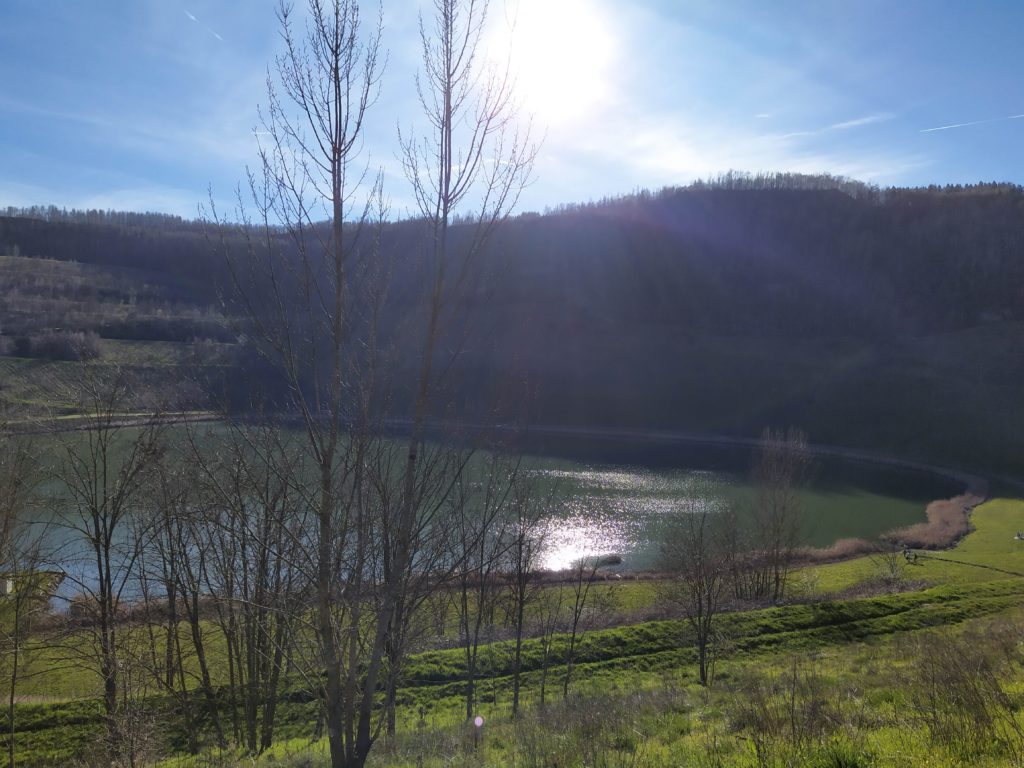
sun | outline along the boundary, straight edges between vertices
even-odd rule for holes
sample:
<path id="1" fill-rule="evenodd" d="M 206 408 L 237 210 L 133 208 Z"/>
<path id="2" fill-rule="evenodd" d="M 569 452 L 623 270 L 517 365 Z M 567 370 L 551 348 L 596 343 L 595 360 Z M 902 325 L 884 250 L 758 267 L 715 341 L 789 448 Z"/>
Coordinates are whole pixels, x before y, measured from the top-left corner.
<path id="1" fill-rule="evenodd" d="M 545 125 L 579 121 L 596 109 L 610 96 L 615 54 L 615 39 L 611 23 L 596 0 L 508 0 L 504 16 L 492 26 L 493 36 L 488 47 L 492 54 L 507 56 L 516 85 L 517 94 L 524 108 Z"/>

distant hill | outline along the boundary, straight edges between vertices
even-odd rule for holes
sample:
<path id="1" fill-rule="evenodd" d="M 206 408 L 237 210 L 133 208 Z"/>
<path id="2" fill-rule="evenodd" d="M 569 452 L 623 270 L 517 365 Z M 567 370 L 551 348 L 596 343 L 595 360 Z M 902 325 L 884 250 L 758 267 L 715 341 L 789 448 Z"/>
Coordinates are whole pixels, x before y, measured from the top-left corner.
<path id="1" fill-rule="evenodd" d="M 491 246 L 484 273 L 461 300 L 473 328 L 450 376 L 454 404 L 442 415 L 468 419 L 530 420 L 535 423 L 693 430 L 752 436 L 765 426 L 800 425 L 816 440 L 1016 473 L 1024 447 L 1024 285 L 1024 188 L 1005 184 L 884 190 L 832 177 L 728 175 L 711 182 L 520 216 L 508 222 Z M 41 332 L 46 324 L 91 331 L 102 339 L 189 345 L 206 338 L 228 349 L 244 332 L 221 302 L 225 273 L 201 224 L 163 216 L 34 210 L 0 218 L 0 294 L 19 299 L 5 302 L 0 326 L 5 338 Z M 394 343 L 392 380 L 401 384 L 412 363 L 398 324 L 412 312 L 420 278 L 414 221 L 385 228 L 382 257 L 393 267 L 387 328 Z M 25 285 L 32 263 L 25 256 L 68 262 L 84 292 L 107 309 L 72 313 L 77 293 Z M 11 309 L 28 301 L 49 303 L 50 315 Z M 237 349 L 221 361 L 234 366 L 245 357 Z"/>

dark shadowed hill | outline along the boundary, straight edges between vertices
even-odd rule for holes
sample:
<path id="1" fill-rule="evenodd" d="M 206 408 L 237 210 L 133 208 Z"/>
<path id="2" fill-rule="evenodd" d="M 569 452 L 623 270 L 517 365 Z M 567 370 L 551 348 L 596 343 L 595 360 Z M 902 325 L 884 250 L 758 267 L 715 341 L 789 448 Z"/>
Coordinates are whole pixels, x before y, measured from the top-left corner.
<path id="1" fill-rule="evenodd" d="M 765 426 L 802 426 L 815 441 L 851 445 L 1013 472 L 1024 452 L 1024 416 L 1018 415 L 1024 386 L 1024 189 L 1009 185 L 883 190 L 827 177 L 728 175 L 718 181 L 518 217 L 507 224 L 491 247 L 485 272 L 467 291 L 462 303 L 473 328 L 448 379 L 456 396 L 443 415 L 468 419 L 528 420 L 534 423 L 689 430 L 754 436 Z M 98 268 L 140 270 L 171 299 L 207 308 L 216 304 L 216 279 L 222 270 L 198 225 L 166 217 L 66 214 L 0 219 L 0 250 L 94 264 Z M 385 255 L 394 265 L 388 326 L 395 350 L 392 380 L 398 390 L 409 361 L 401 341 L 410 331 L 419 272 L 415 222 L 390 225 L 383 237 Z"/>

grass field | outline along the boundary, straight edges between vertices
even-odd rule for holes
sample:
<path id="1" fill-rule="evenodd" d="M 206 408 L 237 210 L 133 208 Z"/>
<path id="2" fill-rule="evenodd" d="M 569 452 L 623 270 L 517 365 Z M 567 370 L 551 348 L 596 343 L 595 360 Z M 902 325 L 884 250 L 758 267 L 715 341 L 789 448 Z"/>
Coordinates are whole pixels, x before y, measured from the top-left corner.
<path id="1" fill-rule="evenodd" d="M 0 356 L 0 404 L 9 407 L 22 418 L 49 418 L 75 414 L 80 411 L 75 395 L 83 373 L 83 362 L 63 361 Z M 155 397 L 168 386 L 168 380 L 182 379 L 182 370 L 193 353 L 193 344 L 174 342 L 139 342 L 103 339 L 99 342 L 104 357 L 90 365 L 90 375 L 112 380 L 117 375 L 127 376 L 144 391 Z"/>
<path id="2" fill-rule="evenodd" d="M 1013 578 L 1024 573 L 1024 541 L 1015 539 L 1016 533 L 1024 528 L 1024 502 L 1017 499 L 997 498 L 982 504 L 973 511 L 971 520 L 974 530 L 952 550 L 932 553 L 921 553 L 916 562 L 904 566 L 906 579 L 931 583 L 969 583 Z M 825 592 L 838 592 L 878 575 L 879 562 L 873 557 L 862 557 L 844 562 L 816 567 L 813 572 L 818 588 Z"/>
<path id="3" fill-rule="evenodd" d="M 720 627 L 729 647 L 723 647 L 717 673 L 718 685 L 707 695 L 696 686 L 692 639 L 686 622 L 662 621 L 589 632 L 580 646 L 573 690 L 577 706 L 623 713 L 636 709 L 630 700 L 639 694 L 640 710 L 665 706 L 664 693 L 683 708 L 692 727 L 693 715 L 703 710 L 708 718 L 736 706 L 735 694 L 751 684 L 751 676 L 767 679 L 783 674 L 793 659 L 831 690 L 841 678 L 847 686 L 859 685 L 860 695 L 877 685 L 874 695 L 883 700 L 894 692 L 885 688 L 887 657 L 895 664 L 905 638 L 919 630 L 975 620 L 1020 608 L 1022 582 L 1016 580 L 954 587 L 945 586 L 908 594 L 835 602 L 787 606 L 724 616 Z M 447 731 L 458 733 L 463 703 L 464 660 L 456 649 L 413 655 L 399 697 L 405 738 L 429 728 L 434 737 Z M 18 740 L 27 754 L 62 760 L 71 757 L 75 735 L 83 742 L 103 728 L 98 701 L 89 699 L 55 704 L 33 704 L 20 707 L 23 726 Z M 510 657 L 508 644 L 495 644 L 484 652 L 479 713 L 491 724 L 510 726 Z M 297 689 L 282 701 L 280 737 L 308 740 L 317 707 L 311 696 Z M 536 641 L 527 643 L 524 665 L 527 703 L 535 710 L 540 672 Z M 743 746 L 723 716 L 712 726 L 720 740 L 732 742 L 729 752 L 736 753 Z M 685 729 L 666 747 L 682 755 L 696 746 Z M 160 720 L 173 745 L 183 743 L 172 718 Z M 875 672 L 871 681 L 856 676 L 866 658 Z M 562 669 L 551 669 L 548 689 L 557 691 Z M 498 749 L 491 765 L 509 764 L 510 755 Z M 177 759 L 172 765 L 202 765 L 192 760 Z M 656 728 L 660 712 L 654 723 L 640 723 L 644 729 Z M 618 724 L 604 722 L 606 730 Z"/>
<path id="4" fill-rule="evenodd" d="M 566 639 L 556 638 L 551 666 L 545 671 L 538 640 L 524 643 L 524 717 L 514 722 L 510 716 L 512 656 L 509 642 L 491 643 L 480 652 L 478 710 L 488 723 L 481 735 L 463 725 L 466 666 L 461 649 L 423 651 L 410 656 L 398 696 L 399 737 L 389 745 L 380 744 L 372 764 L 385 768 L 464 765 L 567 767 L 693 765 L 721 766 L 772 765 L 866 766 L 871 765 L 1006 765 L 1024 700 L 1024 666 L 1019 659 L 1019 639 L 998 668 L 999 693 L 991 701 L 1012 703 L 996 714 L 1000 731 L 988 747 L 938 733 L 922 703 L 908 694 L 924 685 L 919 674 L 936 631 L 949 645 L 962 633 L 983 638 L 1000 636 L 1007 621 L 1016 622 L 1024 601 L 1024 544 L 1013 537 L 1024 525 L 1024 501 L 999 497 L 974 509 L 974 531 L 950 551 L 926 554 L 904 569 L 903 578 L 917 590 L 852 599 L 861 584 L 877 584 L 881 565 L 871 557 L 809 568 L 795 574 L 804 602 L 722 615 L 717 623 L 716 683 L 710 690 L 697 686 L 693 632 L 684 619 L 638 621 L 659 608 L 658 584 L 627 579 L 599 582 L 606 613 L 579 643 L 570 699 L 561 701 L 560 685 L 565 668 Z M 98 677 L 69 650 L 89 651 L 85 630 L 28 649 L 17 711 L 20 766 L 67 765 L 104 732 Z M 323 743 L 311 744 L 319 706 L 314 691 L 296 677 L 289 680 L 280 702 L 275 748 L 260 758 L 225 755 L 183 756 L 188 742 L 178 712 L 150 681 L 140 700 L 153 756 L 168 756 L 166 768 L 230 765 L 305 765 L 322 757 Z M 670 506 L 693 487 L 693 473 L 661 473 L 539 460 L 532 470 L 562 473 L 574 499 L 585 498 L 621 510 L 631 505 Z M 885 516 L 900 504 L 922 510 L 904 495 L 854 490 L 834 481 L 805 495 L 807 510 L 829 507 L 838 515 L 892 528 Z M 209 653 L 217 686 L 227 683 L 225 649 L 211 626 Z M 200 721 L 197 734 L 202 747 L 212 748 L 211 728 Z M 858 519 L 858 505 L 878 511 L 872 522 Z M 827 713 L 818 720 L 796 720 L 796 711 Z M 538 701 L 542 677 L 551 699 L 542 710 Z M 1007 631 L 1024 640 L 1024 622 Z M 753 493 L 736 483 L 732 493 Z"/>
<path id="5" fill-rule="evenodd" d="M 507 680 L 493 667 L 479 710 L 486 724 L 481 732 L 463 724 L 457 664 L 447 653 L 416 657 L 403 697 L 406 707 L 396 742 L 380 746 L 372 766 L 561 766 L 774 765 L 863 766 L 876 765 L 1013 766 L 1013 736 L 982 746 L 933 733 L 927 724 L 928 710 L 917 697 L 922 654 L 930 652 L 933 634 L 978 645 L 978 639 L 1007 631 L 1021 632 L 1019 583 L 933 589 L 922 594 L 761 611 L 733 617 L 728 627 L 732 647 L 718 661 L 716 684 L 709 690 L 695 684 L 692 649 L 686 647 L 685 630 L 675 621 L 593 633 L 588 639 L 586 660 L 578 669 L 580 677 L 567 701 L 557 695 L 543 710 L 536 705 L 536 680 L 528 678 L 528 713 L 518 721 L 510 719 Z M 301 737 L 284 740 L 258 761 L 258 765 L 304 765 L 324 757 L 324 745 Z M 1019 665 L 1009 669 L 1008 690 L 1020 692 L 1024 680 Z M 181 756 L 162 765 L 192 768 L 209 763 Z M 918 631 L 955 624 L 954 630 Z M 250 764 L 226 758 L 223 765 Z M 985 618 L 1010 611 L 1009 618 Z"/>
<path id="6" fill-rule="evenodd" d="M 487 724 L 482 738 L 462 725 L 464 658 L 458 649 L 423 652 L 410 658 L 400 695 L 399 738 L 386 749 L 378 749 L 374 766 L 510 765 L 537 766 L 782 765 L 1014 765 L 1006 749 L 1012 733 L 983 748 L 935 732 L 920 701 L 908 699 L 921 683 L 919 669 L 935 631 L 952 643 L 961 632 L 973 638 L 992 638 L 1007 630 L 1024 639 L 1024 622 L 1020 621 L 1024 580 L 998 571 L 947 562 L 952 559 L 1009 570 L 1021 567 L 1022 554 L 1012 537 L 1024 516 L 1024 502 L 998 498 L 975 510 L 975 530 L 954 549 L 907 569 L 937 585 L 923 590 L 867 598 L 788 605 L 722 616 L 716 685 L 708 691 L 697 686 L 692 634 L 685 620 L 651 621 L 588 632 L 581 643 L 570 700 L 562 703 L 559 692 L 543 711 L 537 707 L 541 658 L 536 641 L 527 641 L 524 651 L 526 717 L 514 723 L 509 716 L 511 659 L 509 643 L 492 644 L 481 653 L 480 712 Z M 71 758 L 74 743 L 86 743 L 103 728 L 97 699 L 70 699 L 62 702 L 19 705 L 19 742 L 29 765 L 52 765 Z M 282 700 L 278 745 L 258 765 L 303 765 L 323 754 L 323 745 L 309 743 L 318 704 L 299 685 Z M 39 697 L 73 697 L 88 693 L 88 674 L 58 669 L 31 679 L 24 692 Z M 841 589 L 874 575 L 869 559 L 814 568 L 819 591 Z M 657 595 L 652 584 L 611 584 L 618 610 L 625 612 L 649 605 Z M 797 723 L 809 736 L 788 738 L 784 703 L 799 700 L 801 713 L 824 707 L 829 715 L 819 724 Z M 1008 702 L 1019 701 L 1024 693 L 1024 668 L 1012 653 L 999 678 Z M 174 716 L 161 717 L 162 750 L 184 748 Z M 163 763 L 167 768 L 254 764 L 228 755 L 219 764 L 179 756 Z M 563 670 L 560 644 L 547 684 L 557 691 Z M 772 762 L 759 762 L 758 750 L 773 755 Z M 1021 725 L 1019 703 L 1008 712 Z M 38 669 L 53 663 L 39 656 Z M 744 705 L 753 699 L 764 711 Z"/>

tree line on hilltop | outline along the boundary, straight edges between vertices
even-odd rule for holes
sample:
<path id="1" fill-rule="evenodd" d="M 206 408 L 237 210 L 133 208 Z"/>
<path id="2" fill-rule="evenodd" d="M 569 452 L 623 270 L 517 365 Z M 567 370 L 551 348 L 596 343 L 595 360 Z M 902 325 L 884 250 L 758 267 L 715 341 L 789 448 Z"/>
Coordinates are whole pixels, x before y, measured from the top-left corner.
<path id="1" fill-rule="evenodd" d="M 454 363 L 457 407 L 435 415 L 478 419 L 498 402 L 506 404 L 502 418 L 615 427 L 657 426 L 756 435 L 764 424 L 802 424 L 824 439 L 884 450 L 905 451 L 904 436 L 920 433 L 928 401 L 948 415 L 952 427 L 928 453 L 969 462 L 995 444 L 987 417 L 978 420 L 973 399 L 999 409 L 1019 380 L 1013 355 L 976 364 L 970 358 L 988 343 L 974 344 L 962 332 L 1014 336 L 1022 314 L 1024 189 L 1006 183 L 888 190 L 826 176 L 727 174 L 719 179 L 514 217 L 496 232 L 480 255 L 478 273 L 451 298 L 472 331 L 464 344 L 453 336 L 441 342 L 460 351 Z M 128 318 L 89 330 L 121 337 L 252 339 L 240 308 L 232 303 L 229 274 L 213 243 L 243 248 L 237 226 L 162 218 L 68 213 L 32 219 L 28 210 L 0 220 L 0 249 L 114 268 L 133 268 L 170 298 L 235 318 L 191 320 Z M 376 258 L 391 283 L 376 320 L 399 401 L 414 397 L 401 387 L 414 378 L 405 327 L 420 307 L 427 265 L 421 243 L 422 220 L 381 223 Z M 250 366 L 246 375 L 226 377 L 236 403 L 252 402 L 251 383 L 266 397 L 283 391 L 283 384 L 242 344 L 233 364 Z M 847 426 L 868 420 L 851 412 L 850 391 L 858 392 L 884 435 L 848 434 Z M 734 407 L 746 381 L 756 392 L 750 417 Z M 451 239 L 471 238 L 473 224 L 452 218 Z M 284 253 L 292 247 L 282 230 L 271 228 L 274 247 Z M 992 456 L 1005 455 L 1013 435 L 1004 429 Z"/>

